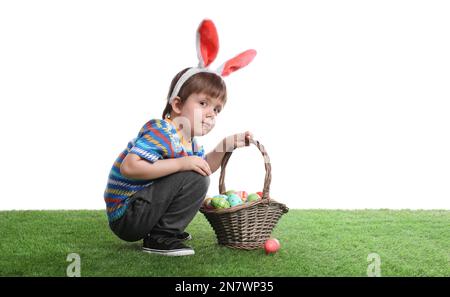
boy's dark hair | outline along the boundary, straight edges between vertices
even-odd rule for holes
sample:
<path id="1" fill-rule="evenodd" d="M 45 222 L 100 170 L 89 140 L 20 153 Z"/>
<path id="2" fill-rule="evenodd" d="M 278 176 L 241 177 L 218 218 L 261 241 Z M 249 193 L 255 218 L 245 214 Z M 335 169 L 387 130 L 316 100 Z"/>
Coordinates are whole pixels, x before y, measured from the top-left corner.
<path id="1" fill-rule="evenodd" d="M 227 100 L 227 93 L 226 86 L 224 80 L 220 76 L 213 73 L 205 72 L 201 72 L 196 74 L 191 77 L 184 83 L 179 92 L 177 96 L 181 98 L 181 102 L 184 104 L 187 99 L 191 94 L 198 93 L 202 93 L 207 95 L 213 98 L 218 98 L 224 106 Z M 184 69 L 177 74 L 172 80 L 169 90 L 167 99 L 167 103 L 162 115 L 162 119 L 166 119 L 164 117 L 172 111 L 172 106 L 168 102 L 168 101 L 177 82 L 180 78 L 186 71 L 190 69 L 190 67 Z"/>

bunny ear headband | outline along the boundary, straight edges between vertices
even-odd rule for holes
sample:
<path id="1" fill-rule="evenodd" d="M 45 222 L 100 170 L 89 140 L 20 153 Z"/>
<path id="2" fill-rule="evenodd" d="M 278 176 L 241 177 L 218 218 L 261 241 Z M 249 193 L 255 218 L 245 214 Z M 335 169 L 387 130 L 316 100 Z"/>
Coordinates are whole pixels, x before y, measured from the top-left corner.
<path id="1" fill-rule="evenodd" d="M 191 68 L 182 75 L 176 84 L 169 99 L 169 103 L 172 103 L 173 99 L 177 96 L 183 84 L 192 76 L 201 72 L 207 72 L 214 73 L 222 77 L 224 77 L 248 65 L 253 60 L 256 55 L 256 51 L 252 49 L 245 51 L 224 63 L 216 70 L 210 70 L 208 67 L 215 59 L 218 53 L 219 45 L 217 30 L 213 22 L 209 19 L 205 19 L 200 24 L 197 31 L 196 42 L 197 53 L 199 61 L 198 67 Z"/>

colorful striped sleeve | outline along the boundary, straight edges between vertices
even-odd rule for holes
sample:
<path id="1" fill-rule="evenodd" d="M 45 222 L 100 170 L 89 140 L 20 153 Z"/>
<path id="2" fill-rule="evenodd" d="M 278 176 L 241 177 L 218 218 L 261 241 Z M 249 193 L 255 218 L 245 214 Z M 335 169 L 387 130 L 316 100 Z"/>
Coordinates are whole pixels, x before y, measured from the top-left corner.
<path id="1" fill-rule="evenodd" d="M 129 153 L 133 153 L 150 162 L 153 163 L 159 160 L 167 158 L 172 154 L 172 147 L 170 137 L 165 127 L 161 125 L 161 122 L 154 120 L 147 123 L 142 129 L 135 141 L 134 146 L 130 149 Z"/>

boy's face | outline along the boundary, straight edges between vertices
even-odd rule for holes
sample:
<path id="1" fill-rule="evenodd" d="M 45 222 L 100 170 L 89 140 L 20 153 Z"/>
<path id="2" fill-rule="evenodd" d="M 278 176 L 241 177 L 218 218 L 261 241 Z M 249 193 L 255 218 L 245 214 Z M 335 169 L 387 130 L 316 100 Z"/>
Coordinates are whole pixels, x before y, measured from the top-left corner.
<path id="1" fill-rule="evenodd" d="M 223 108 L 224 106 L 218 98 L 212 98 L 207 95 L 202 93 L 198 94 L 194 93 L 189 96 L 182 107 L 180 116 L 182 116 L 188 119 L 191 125 L 191 136 L 200 136 L 205 135 L 211 131 L 215 127 L 216 118 Z"/>

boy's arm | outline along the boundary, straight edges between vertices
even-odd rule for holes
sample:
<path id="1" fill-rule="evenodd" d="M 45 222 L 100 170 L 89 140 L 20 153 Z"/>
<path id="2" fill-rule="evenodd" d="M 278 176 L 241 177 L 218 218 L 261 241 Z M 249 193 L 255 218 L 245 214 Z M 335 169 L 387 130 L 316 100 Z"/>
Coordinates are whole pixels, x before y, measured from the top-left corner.
<path id="1" fill-rule="evenodd" d="M 120 173 L 127 178 L 148 180 L 155 179 L 177 172 L 181 170 L 181 164 L 179 158 L 173 159 L 167 159 L 159 160 L 153 163 L 151 163 L 137 155 L 130 152 L 125 158 L 122 163 L 120 167 Z"/>
<path id="2" fill-rule="evenodd" d="M 188 166 L 187 168 L 183 158 L 176 158 L 164 159 L 151 163 L 148 161 L 133 153 L 129 153 L 122 162 L 120 169 L 120 173 L 127 178 L 148 180 L 155 179 L 180 171 L 193 169 L 199 172 L 199 173 L 203 171 L 205 174 L 209 174 L 209 170 L 205 169 L 194 169 L 200 166 L 196 163 L 194 167 Z M 215 149 L 206 155 L 206 162 L 208 163 L 211 173 L 215 172 L 221 165 L 224 156 L 226 152 L 230 152 L 239 147 L 248 146 L 248 142 L 252 135 L 249 131 L 245 133 L 232 135 L 223 139 L 216 147 Z"/>
<path id="3" fill-rule="evenodd" d="M 210 152 L 206 155 L 206 160 L 209 165 L 210 169 L 213 174 L 218 168 L 220 168 L 223 158 L 224 157 L 226 152 L 230 152 L 234 150 L 234 147 L 233 140 L 232 140 L 225 138 L 215 147 L 215 149 Z"/>
<path id="4" fill-rule="evenodd" d="M 253 134 L 249 131 L 245 131 L 247 132 L 231 135 L 225 138 L 217 145 L 215 149 L 206 155 L 206 160 L 210 168 L 213 174 L 221 165 L 224 156 L 226 152 L 231 152 L 238 148 L 242 147 L 249 146 L 251 141 L 253 140 Z"/>

